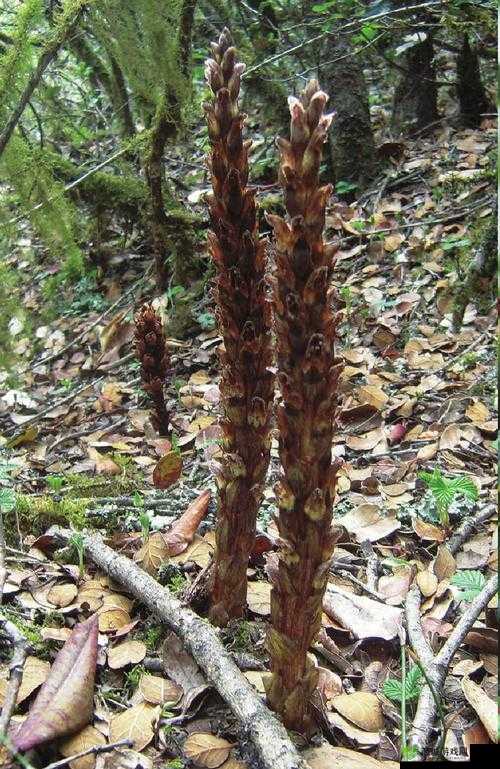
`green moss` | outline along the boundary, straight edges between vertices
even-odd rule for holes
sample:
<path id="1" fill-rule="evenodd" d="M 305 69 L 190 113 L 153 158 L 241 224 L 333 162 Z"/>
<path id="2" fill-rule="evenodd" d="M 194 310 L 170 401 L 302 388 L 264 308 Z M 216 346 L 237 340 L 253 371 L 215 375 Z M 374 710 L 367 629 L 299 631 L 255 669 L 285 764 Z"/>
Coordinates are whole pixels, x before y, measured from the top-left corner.
<path id="1" fill-rule="evenodd" d="M 80 529 L 87 525 L 86 510 L 89 501 L 85 499 L 63 499 L 59 500 L 48 496 L 37 497 L 23 494 L 16 494 L 16 509 L 21 531 L 39 535 L 52 525 L 69 525 L 73 528 Z M 6 530 L 14 530 L 14 512 L 6 515 Z M 12 516 L 12 521 L 9 527 L 8 516 Z"/>
<path id="2" fill-rule="evenodd" d="M 32 654 L 39 658 L 47 660 L 52 660 L 52 651 L 57 650 L 58 646 L 52 641 L 45 641 L 42 636 L 41 631 L 41 625 L 35 622 L 31 622 L 23 618 L 13 609 L 10 606 L 2 607 L 2 612 L 6 618 L 12 622 L 25 637 L 32 649 Z M 40 615 L 42 623 L 45 618 Z"/>

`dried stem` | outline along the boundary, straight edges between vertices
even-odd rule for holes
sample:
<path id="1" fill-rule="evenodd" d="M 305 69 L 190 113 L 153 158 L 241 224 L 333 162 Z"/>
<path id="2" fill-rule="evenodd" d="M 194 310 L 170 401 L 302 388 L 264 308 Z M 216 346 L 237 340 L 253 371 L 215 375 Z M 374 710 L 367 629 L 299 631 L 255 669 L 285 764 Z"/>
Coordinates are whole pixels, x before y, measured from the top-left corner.
<path id="1" fill-rule="evenodd" d="M 317 671 L 306 654 L 320 627 L 322 601 L 328 574 L 329 562 L 338 534 L 331 526 L 337 467 L 332 464 L 331 452 L 337 385 L 341 367 L 334 355 L 335 319 L 330 308 L 328 291 L 336 246 L 323 243 L 325 208 L 332 187 L 318 184 L 322 149 L 332 117 L 323 113 L 328 96 L 311 80 L 300 100 L 290 96 L 291 140 L 278 139 L 281 156 L 280 176 L 288 217 L 268 216 L 276 235 L 276 273 L 273 279 L 275 320 L 278 355 L 278 376 L 283 403 L 278 412 L 282 477 L 276 488 L 279 510 L 280 553 L 278 570 L 273 582 L 271 605 L 272 628 L 268 637 L 273 674 L 266 691 L 271 706 L 282 715 L 285 725 L 298 731 L 308 731 L 311 724 L 310 697 L 317 683 Z"/>
<path id="2" fill-rule="evenodd" d="M 12 658 L 9 667 L 9 679 L 7 688 L 0 717 L 0 736 L 6 735 L 8 730 L 9 724 L 16 705 L 19 689 L 22 682 L 24 666 L 29 648 L 27 640 L 12 622 L 0 614 L 0 630 L 8 636 L 12 642 L 14 648 Z"/>
<path id="3" fill-rule="evenodd" d="M 161 318 L 150 305 L 144 305 L 135 317 L 135 333 L 137 356 L 141 364 L 141 380 L 143 389 L 148 393 L 153 403 L 155 412 L 152 418 L 154 426 L 161 436 L 167 436 L 169 431 L 169 415 L 166 405 L 164 391 L 168 370 L 169 360 L 166 345 L 166 339 Z"/>
<path id="4" fill-rule="evenodd" d="M 216 299 L 218 323 L 224 340 L 224 349 L 221 353 L 221 380 L 220 387 L 223 410 L 224 457 L 218 481 L 219 501 L 212 612 L 211 619 L 222 626 L 231 618 L 242 616 L 245 608 L 247 585 L 246 571 L 255 536 L 256 518 L 269 461 L 270 429 L 273 395 L 272 355 L 270 337 L 270 311 L 265 285 L 266 249 L 264 241 L 258 238 L 254 192 L 248 188 L 248 154 L 251 142 L 243 140 L 244 114 L 239 111 L 238 98 L 244 65 L 238 62 L 229 32 L 226 28 L 217 42 L 212 44 L 213 58 L 206 61 L 206 77 L 214 98 L 204 106 L 212 150 L 209 161 L 213 190 L 209 203 L 212 230 L 209 236 L 209 246 L 216 270 Z"/>
<path id="5" fill-rule="evenodd" d="M 441 691 L 452 659 L 463 640 L 483 610 L 498 590 L 498 575 L 494 574 L 489 579 L 479 594 L 468 606 L 440 651 L 434 655 L 424 635 L 420 622 L 420 593 L 417 585 L 412 586 L 407 595 L 405 607 L 407 625 L 411 646 L 417 657 L 425 667 L 426 679 L 432 684 L 432 688 L 428 685 L 424 686 L 419 697 L 416 713 L 409 737 L 409 745 L 413 750 L 411 760 L 421 761 L 425 759 L 426 752 L 437 711 L 437 705 L 434 692 L 438 695 Z"/>

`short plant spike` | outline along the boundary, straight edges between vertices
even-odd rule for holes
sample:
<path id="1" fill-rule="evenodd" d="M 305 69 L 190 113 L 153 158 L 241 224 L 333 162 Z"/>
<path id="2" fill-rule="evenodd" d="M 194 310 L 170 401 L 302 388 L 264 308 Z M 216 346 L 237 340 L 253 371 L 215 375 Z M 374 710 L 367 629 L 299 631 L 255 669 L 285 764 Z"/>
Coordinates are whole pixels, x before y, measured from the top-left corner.
<path id="1" fill-rule="evenodd" d="M 331 192 L 331 185 L 319 186 L 319 171 L 323 146 L 332 118 L 324 110 L 328 97 L 312 79 L 299 99 L 290 96 L 291 140 L 277 139 L 281 155 L 280 182 L 283 188 L 287 219 L 269 214 L 268 220 L 274 229 L 276 241 L 276 269 L 273 281 L 279 384 L 283 401 L 278 412 L 282 474 L 276 488 L 279 516 L 280 553 L 271 596 L 271 627 L 268 637 L 272 674 L 266 688 L 269 703 L 280 715 L 288 728 L 307 733 L 311 727 L 310 698 L 316 686 L 318 673 L 307 653 L 312 641 L 320 628 L 323 596 L 327 582 L 329 561 L 339 533 L 331 526 L 336 477 L 331 451 L 338 382 L 341 366 L 334 354 L 336 320 L 330 307 L 329 285 L 336 247 L 323 242 L 326 203 Z"/>
<path id="2" fill-rule="evenodd" d="M 245 610 L 247 586 L 247 566 L 255 538 L 256 518 L 269 461 L 270 443 L 270 424 L 273 396 L 272 354 L 270 336 L 270 307 L 265 292 L 266 249 L 264 241 L 258 238 L 254 193 L 248 186 L 248 154 L 251 142 L 243 140 L 244 114 L 239 111 L 238 98 L 244 65 L 238 62 L 229 31 L 225 28 L 217 43 L 212 43 L 213 58 L 206 61 L 206 78 L 213 95 L 211 101 L 204 105 L 212 150 L 209 160 L 213 191 L 209 201 L 211 224 L 209 248 L 216 269 L 215 292 L 218 325 L 224 340 L 224 349 L 221 353 L 221 377 L 220 388 L 223 411 L 223 462 L 218 480 L 219 502 L 211 620 L 223 626 L 229 619 L 241 616 Z"/>
<path id="3" fill-rule="evenodd" d="M 144 391 L 148 393 L 153 403 L 154 409 L 152 416 L 153 425 L 160 435 L 164 437 L 169 434 L 169 415 L 165 400 L 164 388 L 166 383 L 169 366 L 169 358 L 166 346 L 166 339 L 161 318 L 151 305 L 144 305 L 137 314 L 135 318 L 135 335 L 137 356 L 141 366 L 141 381 Z"/>

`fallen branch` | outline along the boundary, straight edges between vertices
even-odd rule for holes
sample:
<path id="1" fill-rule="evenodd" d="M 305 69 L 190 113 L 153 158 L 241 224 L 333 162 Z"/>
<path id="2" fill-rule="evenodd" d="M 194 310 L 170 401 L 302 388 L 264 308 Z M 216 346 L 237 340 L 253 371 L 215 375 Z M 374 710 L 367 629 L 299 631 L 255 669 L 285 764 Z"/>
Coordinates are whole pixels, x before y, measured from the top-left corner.
<path id="1" fill-rule="evenodd" d="M 480 593 L 471 603 L 463 614 L 449 637 L 437 655 L 434 654 L 424 635 L 420 620 L 420 592 L 417 585 L 413 585 L 408 593 L 405 604 L 406 622 L 410 642 L 416 656 L 425 668 L 426 678 L 433 686 L 424 686 L 419 697 L 417 709 L 408 743 L 413 752 L 411 760 L 418 761 L 425 760 L 425 755 L 436 715 L 437 705 L 432 689 L 439 695 L 441 691 L 453 656 L 478 617 L 498 590 L 498 575 L 496 574 L 489 579 Z"/>
<path id="2" fill-rule="evenodd" d="M 454 555 L 464 543 L 474 534 L 481 524 L 487 521 L 496 511 L 496 505 L 490 504 L 483 508 L 473 517 L 466 517 L 456 531 L 447 542 L 446 545 L 451 554 Z"/>
<path id="3" fill-rule="evenodd" d="M 83 538 L 86 553 L 104 572 L 118 581 L 173 631 L 176 633 L 236 716 L 255 747 L 264 769 L 308 769 L 308 765 L 300 756 L 288 737 L 286 730 L 278 720 L 268 709 L 256 691 L 240 672 L 229 654 L 222 645 L 215 630 L 206 622 L 185 606 L 166 589 L 126 557 L 118 554 L 104 544 L 98 535 L 86 533 Z M 64 544 L 68 543 L 73 532 L 53 526 L 48 533 Z"/>

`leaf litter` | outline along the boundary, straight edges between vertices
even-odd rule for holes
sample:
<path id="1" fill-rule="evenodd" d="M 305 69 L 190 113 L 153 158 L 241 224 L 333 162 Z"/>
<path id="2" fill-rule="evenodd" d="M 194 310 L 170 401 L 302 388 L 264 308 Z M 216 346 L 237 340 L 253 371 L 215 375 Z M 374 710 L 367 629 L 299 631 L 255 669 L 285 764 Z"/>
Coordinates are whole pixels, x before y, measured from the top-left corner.
<path id="1" fill-rule="evenodd" d="M 342 398 L 333 453 L 342 461 L 335 512 L 345 532 L 336 553 L 325 601 L 320 686 L 330 738 L 342 743 L 306 749 L 311 769 L 391 769 L 399 754 L 383 733 L 393 731 L 383 684 L 400 680 L 398 641 L 406 593 L 414 578 L 423 596 L 422 622 L 429 638 L 446 638 L 485 574 L 496 569 L 494 527 L 488 523 L 453 555 L 445 543 L 465 513 L 472 513 L 494 500 L 496 443 L 492 315 L 468 306 L 460 333 L 452 330 L 452 299 L 455 275 L 442 243 L 467 235 L 471 219 L 450 217 L 450 201 L 433 199 L 428 190 L 450 181 L 440 169 L 452 141 L 463 165 L 472 164 L 484 137 L 489 143 L 494 128 L 487 120 L 481 130 L 455 133 L 445 130 L 411 147 L 409 156 L 392 174 L 391 194 L 370 196 L 362 205 L 332 201 L 327 219 L 331 237 L 343 237 L 334 279 L 341 314 Z M 130 368 L 132 302 L 88 333 L 85 343 L 44 364 L 43 356 L 58 352 L 96 317 L 92 313 L 71 328 L 59 320 L 37 332 L 43 362 L 20 374 L 20 384 L 0 392 L 1 441 L 9 453 L 15 487 L 46 524 L 66 518 L 65 500 L 73 501 L 80 520 L 106 531 L 111 542 L 182 597 L 212 559 L 215 488 L 213 476 L 220 458 L 220 431 L 218 427 L 217 332 L 204 331 L 188 341 L 169 339 L 177 386 L 170 391 L 176 444 L 157 437 Z M 34 548 L 36 537 L 22 527 L 22 572 L 9 568 L 3 600 L 20 623 L 36 611 L 34 653 L 27 657 L 17 710 L 26 718 L 12 737 L 20 748 L 60 737 L 59 752 L 68 757 L 87 748 L 128 737 L 133 749 L 118 751 L 122 766 L 148 767 L 165 756 L 188 758 L 196 767 L 251 768 L 251 757 L 233 751 L 241 737 L 230 713 L 212 697 L 211 687 L 176 639 L 164 633 L 140 606 L 86 563 L 82 575 L 55 559 L 49 542 Z M 482 739 L 496 735 L 489 684 L 497 677 L 491 658 L 498 644 L 489 609 L 468 634 L 451 667 L 449 678 L 457 682 L 474 725 L 450 729 L 458 745 L 470 745 L 475 728 Z M 270 611 L 270 587 L 262 551 L 256 550 L 250 565 L 249 617 L 225 639 L 237 659 L 247 652 L 265 665 L 264 632 Z M 448 504 L 449 525 L 442 522 L 439 506 L 419 474 L 436 470 L 459 491 L 463 477 L 478 490 L 475 500 L 456 493 Z M 271 523 L 277 505 L 271 485 L 278 472 L 277 443 L 273 440 L 270 479 L 258 523 L 267 550 L 275 548 L 276 534 Z M 367 593 L 368 564 L 361 545 L 371 543 L 379 567 Z M 368 662 L 382 665 L 374 692 L 368 688 Z M 472 185 L 468 187 L 481 215 L 491 205 Z M 262 670 L 247 669 L 246 675 L 263 695 Z M 5 694 L 9 670 L 0 668 L 0 703 Z M 93 769 L 95 757 L 71 762 L 76 769 Z M 422 181 L 405 186 L 404 175 L 417 169 Z M 150 294 L 152 284 L 134 294 L 135 305 Z M 62 478 L 62 489 L 51 488 L 48 477 Z M 394 228 L 380 239 L 369 233 Z M 128 280 L 135 282 L 141 274 L 132 268 Z M 335 573 L 345 566 L 353 579 Z M 66 556 L 78 565 L 74 549 Z M 70 382 L 69 394 L 59 383 Z"/>

